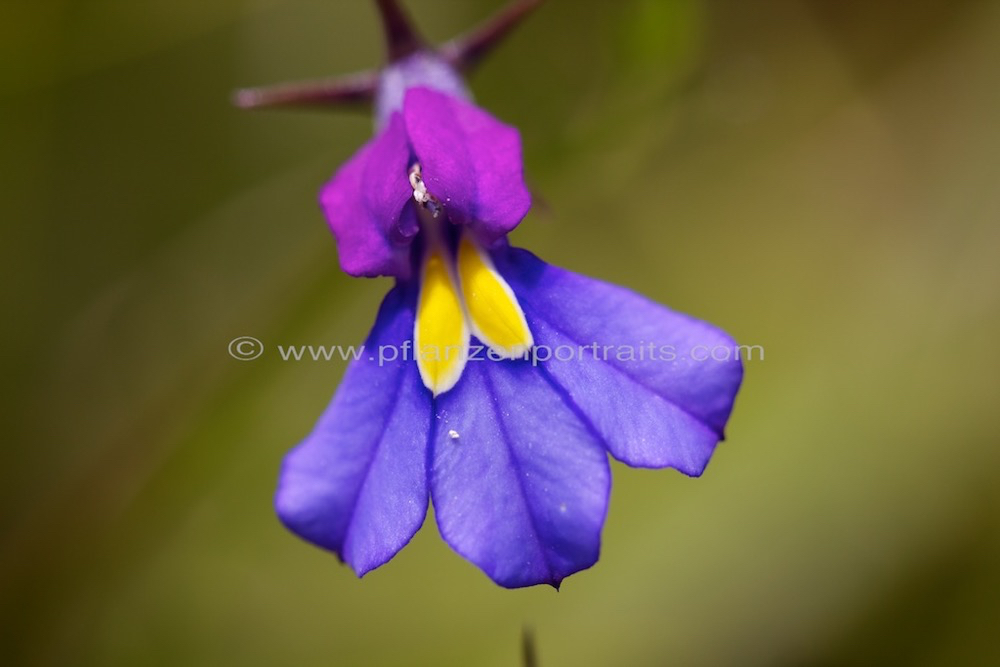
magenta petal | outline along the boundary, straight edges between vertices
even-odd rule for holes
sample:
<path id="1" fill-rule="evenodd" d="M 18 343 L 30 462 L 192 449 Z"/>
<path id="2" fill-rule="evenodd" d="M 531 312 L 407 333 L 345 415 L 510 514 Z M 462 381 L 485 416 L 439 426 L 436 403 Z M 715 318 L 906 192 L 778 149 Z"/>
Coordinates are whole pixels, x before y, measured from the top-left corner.
<path id="1" fill-rule="evenodd" d="M 394 114 L 385 130 L 362 147 L 335 175 L 323 188 L 320 194 L 320 202 L 336 240 L 341 266 L 346 273 L 356 276 L 373 277 L 383 275 L 407 278 L 410 272 L 408 237 L 414 234 L 411 221 L 401 217 L 406 203 L 412 194 L 407 175 L 409 152 L 404 124 L 400 114 Z"/>
<path id="2" fill-rule="evenodd" d="M 606 513 L 611 480 L 606 451 L 540 370 L 523 361 L 470 361 L 455 389 L 437 398 L 435 434 L 432 446 L 431 491 L 437 521 L 443 538 L 461 555 L 475 564 L 497 583 L 508 588 L 545 583 L 557 586 L 564 577 L 595 564 L 600 551 L 600 532 Z"/>
<path id="3" fill-rule="evenodd" d="M 742 378 L 742 364 L 735 352 L 736 342 L 716 327 L 670 310 L 628 290 L 550 266 L 522 249 L 506 248 L 495 253 L 497 266 L 517 294 L 535 338 L 537 355 L 543 354 L 543 347 L 554 354 L 561 349 L 566 362 L 554 358 L 544 362 L 544 369 L 577 405 L 617 459 L 636 467 L 672 467 L 692 476 L 702 472 L 723 432 Z M 734 358 L 719 362 L 709 357 L 713 349 L 720 358 L 727 349 Z"/>
<path id="4" fill-rule="evenodd" d="M 390 560 L 413 536 L 425 518 L 428 499 L 426 463 L 431 411 L 430 397 L 420 381 L 416 365 L 410 361 L 378 362 L 375 351 L 401 348 L 412 337 L 414 296 L 397 287 L 387 295 L 361 357 L 351 363 L 337 392 L 312 433 L 285 457 L 275 501 L 277 511 L 285 526 L 303 538 L 338 554 L 360 576 Z"/>
<path id="5" fill-rule="evenodd" d="M 429 191 L 444 203 L 450 219 L 456 224 L 470 224 L 488 245 L 515 228 L 530 208 L 530 195 L 524 183 L 520 139 L 516 129 L 502 123 L 471 103 L 427 88 L 419 87 L 407 90 L 404 105 L 404 118 L 411 145 L 421 165 L 423 177 Z"/>
<path id="6" fill-rule="evenodd" d="M 425 51 L 420 51 L 404 59 L 391 63 L 380 72 L 377 93 L 375 97 L 375 113 L 377 127 L 383 126 L 393 113 L 402 110 L 405 93 L 409 88 L 420 87 L 431 88 L 462 99 L 468 99 L 469 95 L 461 76 L 451 65 L 437 54 Z"/>

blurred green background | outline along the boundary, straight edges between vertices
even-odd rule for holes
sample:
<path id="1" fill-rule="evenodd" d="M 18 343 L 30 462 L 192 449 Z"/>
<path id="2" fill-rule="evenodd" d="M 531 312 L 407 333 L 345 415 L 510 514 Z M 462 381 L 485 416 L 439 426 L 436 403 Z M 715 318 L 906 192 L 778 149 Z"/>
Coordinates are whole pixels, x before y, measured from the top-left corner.
<path id="1" fill-rule="evenodd" d="M 441 543 L 432 518 L 396 560 L 359 581 L 333 558 L 287 534 L 272 515 L 271 496 L 282 454 L 308 432 L 338 383 L 343 364 L 281 362 L 274 344 L 361 342 L 389 282 L 353 280 L 339 273 L 332 240 L 315 202 L 318 187 L 371 133 L 365 114 L 238 112 L 227 103 L 232 88 L 360 70 L 383 60 L 378 23 L 371 2 L 322 0 L 111 1 L 5 0 L 0 5 L 0 99 L 4 410 L 0 492 L 0 663 L 11 665 L 518 665 L 521 626 L 534 627 L 541 665 L 1000 665 L 1000 486 L 996 415 L 1000 393 L 1000 3 L 988 0 L 899 2 L 682 0 L 549 0 L 471 80 L 478 102 L 522 130 L 529 179 L 543 200 L 512 238 L 555 264 L 621 284 L 724 327 L 744 343 L 765 346 L 765 360 L 751 361 L 726 440 L 702 479 L 617 466 L 600 563 L 566 581 L 562 589 L 502 590 Z M 503 0 L 412 0 L 406 4 L 430 39 L 445 40 L 489 15 Z M 230 338 L 253 335 L 273 347 L 257 362 L 235 362 L 225 351 Z"/>

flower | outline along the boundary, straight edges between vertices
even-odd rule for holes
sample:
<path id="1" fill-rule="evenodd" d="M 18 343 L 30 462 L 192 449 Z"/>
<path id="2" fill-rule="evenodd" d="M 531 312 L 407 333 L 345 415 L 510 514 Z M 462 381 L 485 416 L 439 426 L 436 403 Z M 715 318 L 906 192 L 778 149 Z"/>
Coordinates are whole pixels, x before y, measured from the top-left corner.
<path id="1" fill-rule="evenodd" d="M 350 364 L 331 403 L 311 433 L 284 460 L 275 502 L 280 520 L 297 535 L 336 554 L 360 576 L 390 560 L 421 527 L 431 500 L 441 534 L 451 547 L 502 586 L 559 585 L 564 578 L 597 562 L 610 491 L 608 453 L 630 466 L 673 469 L 700 476 L 721 438 L 743 373 L 738 356 L 719 361 L 707 351 L 736 346 L 721 330 L 656 304 L 628 290 L 550 266 L 527 251 L 509 246 L 506 236 L 527 213 L 531 199 L 523 180 L 519 134 L 473 104 L 450 62 L 427 49 L 413 47 L 398 55 L 373 85 L 378 133 L 350 159 L 321 191 L 321 204 L 336 239 L 342 268 L 353 276 L 394 276 L 396 283 L 384 300 L 361 356 Z M 394 3 L 382 1 L 383 10 L 398 11 Z"/>

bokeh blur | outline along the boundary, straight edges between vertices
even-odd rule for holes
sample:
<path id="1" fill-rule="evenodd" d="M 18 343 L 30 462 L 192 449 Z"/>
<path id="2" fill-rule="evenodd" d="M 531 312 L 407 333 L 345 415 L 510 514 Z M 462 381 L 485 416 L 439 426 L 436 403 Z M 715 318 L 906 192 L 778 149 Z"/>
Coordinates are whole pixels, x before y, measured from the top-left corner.
<path id="1" fill-rule="evenodd" d="M 308 432 L 338 384 L 343 362 L 282 362 L 274 345 L 360 343 L 389 282 L 344 277 L 316 200 L 317 188 L 372 132 L 365 113 L 241 112 L 228 104 L 233 88 L 361 70 L 384 60 L 373 4 L 360 0 L 4 0 L 0 5 L 0 208 L 2 212 L 4 433 L 0 488 L 0 665 L 519 665 L 521 628 L 533 628 L 540 665 L 1000 665 L 1000 451 L 996 434 L 1000 375 L 1000 3 L 990 0 L 847 1 L 549 0 L 470 81 L 479 103 L 522 130 L 527 171 L 538 202 L 512 240 L 561 266 L 623 285 L 725 328 L 744 344 L 764 346 L 765 358 L 751 360 L 727 436 L 702 479 L 614 465 L 614 490 L 599 564 L 552 589 L 501 590 L 441 542 L 432 517 L 399 557 L 360 580 L 328 554 L 295 539 L 274 518 L 270 500 L 282 454 Z M 438 42 L 464 31 L 500 7 L 502 0 L 411 0 L 405 3 L 425 35 Z M 231 359 L 226 344 L 241 334 L 259 337 L 269 349 L 252 363 Z"/>

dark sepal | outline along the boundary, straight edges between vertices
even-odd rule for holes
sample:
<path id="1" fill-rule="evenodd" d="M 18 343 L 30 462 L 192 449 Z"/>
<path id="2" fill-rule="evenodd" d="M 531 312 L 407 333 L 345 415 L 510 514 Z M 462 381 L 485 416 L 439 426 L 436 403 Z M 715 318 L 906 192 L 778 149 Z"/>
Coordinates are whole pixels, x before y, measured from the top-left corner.
<path id="1" fill-rule="evenodd" d="M 378 82 L 379 73 L 375 71 L 365 71 L 355 74 L 318 80 L 290 83 L 264 87 L 242 89 L 235 92 L 232 98 L 234 106 L 245 109 L 293 107 L 319 107 L 323 108 L 368 105 L 372 102 Z M 462 36 L 443 45 L 437 52 L 455 67 L 463 71 L 469 71 L 500 43 L 504 37 L 544 0 L 515 0 L 479 27 Z M 376 0 L 385 32 L 389 62 L 394 62 L 427 47 L 395 0 Z"/>
<path id="2" fill-rule="evenodd" d="M 330 107 L 367 106 L 372 102 L 378 80 L 378 73 L 374 71 L 367 71 L 349 75 L 309 81 L 289 83 L 257 88 L 238 89 L 232 96 L 233 104 L 239 108 L 246 109 L 285 107 Z"/>
<path id="3" fill-rule="evenodd" d="M 441 46 L 439 50 L 440 55 L 461 71 L 466 72 L 472 69 L 486 56 L 499 45 L 508 34 L 529 14 L 545 0 L 517 0 L 510 3 L 481 25 L 462 36 L 454 39 Z"/>

